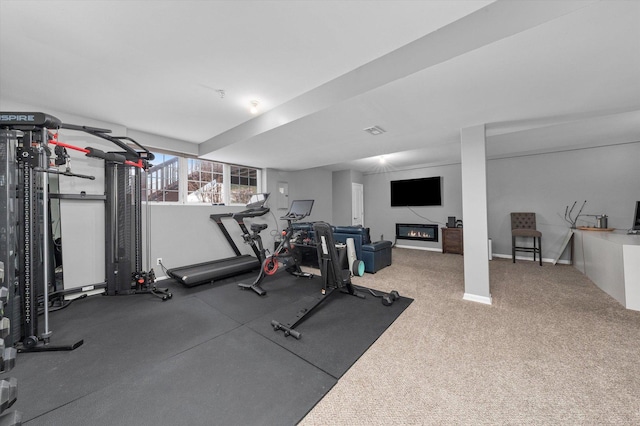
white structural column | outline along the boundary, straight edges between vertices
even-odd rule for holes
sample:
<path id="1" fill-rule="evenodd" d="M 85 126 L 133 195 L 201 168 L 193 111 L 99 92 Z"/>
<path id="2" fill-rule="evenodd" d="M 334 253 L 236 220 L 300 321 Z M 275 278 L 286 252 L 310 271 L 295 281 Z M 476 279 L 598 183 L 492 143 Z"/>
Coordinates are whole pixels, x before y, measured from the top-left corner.
<path id="1" fill-rule="evenodd" d="M 479 125 L 461 129 L 461 149 L 462 195 L 464 230 L 464 280 L 465 288 L 464 299 L 481 303 L 491 304 L 490 285 L 489 281 L 487 195 L 485 125 Z"/>

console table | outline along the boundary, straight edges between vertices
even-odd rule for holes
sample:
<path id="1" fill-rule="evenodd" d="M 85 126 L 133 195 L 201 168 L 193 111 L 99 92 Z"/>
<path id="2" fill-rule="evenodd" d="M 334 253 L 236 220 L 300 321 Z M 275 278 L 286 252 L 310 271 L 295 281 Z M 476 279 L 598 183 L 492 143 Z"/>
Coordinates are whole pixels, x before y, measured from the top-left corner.
<path id="1" fill-rule="evenodd" d="M 628 309 L 640 310 L 640 235 L 628 235 L 622 232 L 598 232 L 582 230 L 573 230 L 575 240 L 574 266 L 588 277 L 600 288 L 619 302 Z"/>
<path id="2" fill-rule="evenodd" d="M 448 253 L 463 254 L 463 228 L 458 228 L 442 227 L 442 253 Z"/>

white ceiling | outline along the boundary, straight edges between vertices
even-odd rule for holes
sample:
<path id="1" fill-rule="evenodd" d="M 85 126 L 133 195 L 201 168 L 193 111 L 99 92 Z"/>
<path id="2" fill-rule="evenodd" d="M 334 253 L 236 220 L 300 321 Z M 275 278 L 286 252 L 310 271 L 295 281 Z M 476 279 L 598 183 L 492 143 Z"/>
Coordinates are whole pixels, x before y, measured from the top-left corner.
<path id="1" fill-rule="evenodd" d="M 0 1 L 0 107 L 4 110 L 15 104 L 25 104 L 118 124 L 132 129 L 198 144 L 201 156 L 234 163 L 291 170 L 324 166 L 334 170 L 350 168 L 367 172 L 379 171 L 378 156 L 385 155 L 387 170 L 421 164 L 446 164 L 460 161 L 459 136 L 460 128 L 486 123 L 489 137 L 487 151 L 492 158 L 640 141 L 640 1 L 192 1 Z M 388 132 L 374 137 L 362 130 L 376 124 Z M 260 114 L 253 116 L 247 110 L 252 99 L 259 100 Z"/>

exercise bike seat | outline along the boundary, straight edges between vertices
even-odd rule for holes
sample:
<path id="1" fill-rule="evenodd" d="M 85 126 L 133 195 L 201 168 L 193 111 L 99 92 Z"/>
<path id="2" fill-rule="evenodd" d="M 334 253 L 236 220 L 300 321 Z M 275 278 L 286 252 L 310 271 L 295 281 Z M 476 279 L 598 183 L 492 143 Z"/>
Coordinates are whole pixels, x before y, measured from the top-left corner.
<path id="1" fill-rule="evenodd" d="M 252 223 L 250 226 L 251 231 L 254 232 L 259 232 L 267 228 L 268 226 L 267 224 L 257 223 Z"/>

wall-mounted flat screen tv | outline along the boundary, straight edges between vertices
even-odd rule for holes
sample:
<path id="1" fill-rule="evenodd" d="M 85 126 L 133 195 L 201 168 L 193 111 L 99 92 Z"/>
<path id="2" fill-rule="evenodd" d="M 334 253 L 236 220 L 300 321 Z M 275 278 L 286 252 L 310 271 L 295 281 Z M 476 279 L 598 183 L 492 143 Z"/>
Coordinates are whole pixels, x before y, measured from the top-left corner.
<path id="1" fill-rule="evenodd" d="M 442 177 L 429 177 L 423 178 L 391 181 L 391 207 L 410 206 L 442 206 Z"/>

